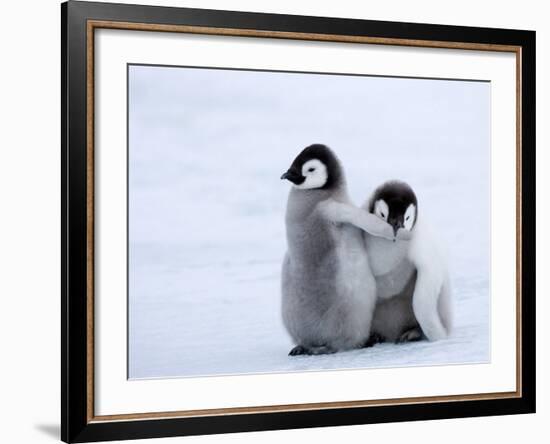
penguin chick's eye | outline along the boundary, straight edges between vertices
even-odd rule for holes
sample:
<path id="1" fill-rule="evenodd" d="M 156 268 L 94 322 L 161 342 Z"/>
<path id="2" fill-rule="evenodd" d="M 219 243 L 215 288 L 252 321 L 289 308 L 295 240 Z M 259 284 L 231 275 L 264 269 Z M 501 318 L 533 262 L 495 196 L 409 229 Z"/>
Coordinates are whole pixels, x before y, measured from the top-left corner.
<path id="1" fill-rule="evenodd" d="M 326 183 L 328 178 L 328 171 L 326 165 L 318 159 L 312 159 L 305 162 L 302 166 L 302 175 L 305 179 L 303 183 L 297 186 L 297 188 L 302 189 L 312 189 L 319 188 L 323 187 Z"/>
<path id="2" fill-rule="evenodd" d="M 387 216 L 389 213 L 389 209 L 387 203 L 382 199 L 378 199 L 375 203 L 374 211 L 377 216 L 386 221 L 387 220 Z"/>
<path id="3" fill-rule="evenodd" d="M 407 209 L 405 213 L 405 215 L 404 228 L 409 231 L 413 228 L 413 224 L 416 217 L 416 208 L 414 204 L 410 204 Z"/>

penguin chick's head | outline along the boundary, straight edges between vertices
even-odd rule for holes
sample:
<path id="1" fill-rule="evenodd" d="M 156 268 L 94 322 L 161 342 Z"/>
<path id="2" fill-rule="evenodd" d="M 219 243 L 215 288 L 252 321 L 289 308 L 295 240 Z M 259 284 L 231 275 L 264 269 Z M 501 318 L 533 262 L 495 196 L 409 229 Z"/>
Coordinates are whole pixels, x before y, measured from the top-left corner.
<path id="1" fill-rule="evenodd" d="M 286 179 L 293 183 L 296 188 L 301 189 L 328 189 L 336 186 L 341 183 L 343 173 L 338 159 L 331 149 L 324 145 L 320 144 L 313 144 L 304 149 L 294 160 L 289 168 L 281 177 L 281 179 Z"/>
<path id="2" fill-rule="evenodd" d="M 375 190 L 369 204 L 369 211 L 390 224 L 393 228 L 395 236 L 397 233 L 398 229 L 402 228 L 408 231 L 412 231 L 417 219 L 417 199 L 415 193 L 409 185 L 403 182 L 397 181 L 391 181 L 385 183 Z"/>

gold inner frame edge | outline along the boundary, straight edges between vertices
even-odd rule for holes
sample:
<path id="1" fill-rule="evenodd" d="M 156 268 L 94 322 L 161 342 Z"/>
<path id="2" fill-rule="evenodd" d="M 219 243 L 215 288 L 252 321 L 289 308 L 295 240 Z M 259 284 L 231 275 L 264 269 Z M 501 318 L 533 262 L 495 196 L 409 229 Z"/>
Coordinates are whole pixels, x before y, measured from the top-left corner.
<path id="1" fill-rule="evenodd" d="M 87 75 L 86 87 L 87 93 L 87 156 L 87 306 L 87 423 L 170 418 L 187 418 L 192 417 L 303 411 L 413 404 L 518 398 L 522 396 L 522 327 L 522 302 L 521 273 L 522 241 L 521 237 L 522 217 L 521 209 L 522 195 L 522 127 L 522 110 L 521 106 L 522 90 L 522 46 L 463 42 L 457 42 L 341 35 L 243 29 L 141 23 L 99 20 L 87 20 L 87 41 L 86 45 Z M 94 411 L 94 353 L 94 194 L 94 31 L 98 28 L 140 31 L 167 32 L 244 37 L 269 38 L 347 43 L 355 43 L 430 48 L 453 49 L 515 53 L 516 59 L 516 316 L 516 391 L 457 395 L 412 397 L 375 400 L 347 401 L 228 408 L 135 413 L 95 416 Z"/>

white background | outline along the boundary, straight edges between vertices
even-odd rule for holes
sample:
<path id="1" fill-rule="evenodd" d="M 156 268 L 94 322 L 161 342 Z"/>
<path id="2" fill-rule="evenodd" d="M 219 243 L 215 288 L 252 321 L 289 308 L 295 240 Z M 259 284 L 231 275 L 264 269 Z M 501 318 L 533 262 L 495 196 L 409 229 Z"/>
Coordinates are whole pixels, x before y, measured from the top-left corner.
<path id="1" fill-rule="evenodd" d="M 97 273 L 101 277 L 96 286 L 96 415 L 515 390 L 514 330 L 509 328 L 515 318 L 515 207 L 503 197 L 515 194 L 515 58 L 507 54 L 492 54 L 487 56 L 471 51 L 452 53 L 438 50 L 347 45 L 345 48 L 317 42 L 290 45 L 285 41 L 251 41 L 251 38 L 183 37 L 172 34 L 152 34 L 144 40 L 140 32 L 101 30 L 97 38 L 96 103 L 97 128 L 95 141 L 99 160 L 97 162 Z M 461 145 L 471 144 L 470 150 L 484 151 L 476 142 L 463 140 L 445 128 L 445 137 L 453 139 L 460 147 L 459 160 L 452 160 L 452 145 L 443 140 L 436 150 L 446 154 L 440 166 L 430 171 L 429 166 L 439 154 L 432 154 L 424 158 L 406 124 L 416 124 L 409 116 L 403 124 L 393 109 L 390 116 L 408 142 L 383 141 L 384 148 L 393 152 L 386 158 L 365 149 L 355 155 L 353 163 L 359 167 L 365 156 L 379 174 L 387 166 L 386 177 L 403 177 L 395 160 L 404 156 L 399 154 L 402 145 L 409 146 L 416 158 L 407 162 L 416 166 L 418 179 L 410 181 L 425 209 L 436 204 L 441 212 L 459 213 L 461 207 L 468 221 L 455 226 L 459 232 L 479 232 L 463 240 L 452 241 L 454 221 L 435 218 L 429 209 L 423 213 L 429 222 L 446 228 L 441 235 L 448 242 L 454 258 L 464 249 L 469 278 L 486 264 L 475 266 L 476 260 L 487 260 L 483 232 L 491 227 L 492 274 L 500 277 L 491 281 L 491 362 L 485 365 L 446 365 L 444 360 L 437 361 L 438 347 L 448 347 L 450 356 L 462 363 L 468 347 L 472 347 L 471 337 L 452 348 L 451 343 L 466 333 L 460 331 L 462 325 L 482 341 L 485 332 L 477 331 L 476 316 L 485 309 L 481 301 L 473 309 L 456 280 L 452 286 L 457 307 L 456 328 L 448 343 L 426 344 L 432 354 L 432 365 L 417 368 L 357 369 L 343 373 L 335 370 L 305 374 L 307 362 L 288 364 L 286 350 L 271 349 L 268 356 L 282 356 L 278 364 L 273 362 L 259 372 L 268 374 L 242 375 L 265 357 L 255 349 L 269 319 L 264 320 L 248 333 L 233 340 L 245 348 L 244 355 L 227 339 L 214 339 L 213 333 L 218 328 L 229 338 L 236 318 L 240 326 L 253 325 L 263 312 L 279 313 L 279 278 L 274 279 L 274 288 L 236 288 L 210 268 L 208 278 L 223 283 L 221 287 L 205 285 L 204 280 L 199 280 L 200 307 L 208 306 L 208 292 L 230 296 L 236 311 L 224 303 L 224 314 L 233 313 L 225 329 L 222 315 L 201 335 L 193 319 L 186 319 L 182 313 L 194 311 L 179 305 L 184 292 L 195 280 L 183 274 L 184 264 L 171 262 L 167 270 L 177 270 L 177 278 L 172 283 L 170 275 L 161 274 L 159 289 L 136 277 L 132 270 L 128 280 L 149 296 L 152 306 L 145 309 L 147 322 L 155 318 L 155 310 L 162 309 L 178 315 L 172 320 L 161 319 L 159 325 L 184 324 L 189 333 L 184 342 L 203 344 L 198 351 L 179 344 L 168 355 L 178 363 L 188 359 L 198 365 L 205 351 L 205 337 L 212 345 L 206 346 L 212 354 L 225 361 L 248 361 L 250 366 L 231 371 L 241 376 L 144 380 L 126 380 L 126 186 L 119 180 L 126 167 L 125 130 L 126 89 L 126 61 L 324 71 L 334 69 L 334 62 L 344 72 L 491 79 L 491 222 L 478 216 L 487 210 L 487 202 L 476 209 L 478 194 L 483 195 L 483 178 L 456 175 L 458 170 L 469 175 L 487 176 L 488 157 L 483 165 L 483 155 L 472 157 Z M 246 139 L 237 144 L 242 152 L 233 157 L 247 159 L 253 165 L 254 176 L 262 172 L 263 181 L 247 183 L 245 159 L 233 168 L 224 167 L 217 173 L 213 185 L 223 184 L 225 194 L 253 196 L 255 203 L 259 196 L 254 194 L 260 186 L 264 193 L 270 188 L 269 179 L 272 170 L 262 171 L 268 165 L 277 172 L 285 169 L 295 150 L 286 125 L 286 135 L 272 134 L 276 141 L 272 147 L 262 141 L 260 153 L 266 151 L 257 161 L 249 153 L 257 149 L 257 141 L 271 136 L 265 125 L 255 138 L 249 126 L 260 126 L 247 118 L 247 129 L 231 128 L 231 138 L 240 137 L 243 132 L 256 142 L 247 146 Z M 153 200 L 169 202 L 171 208 L 182 208 L 186 217 L 175 224 L 179 229 L 170 229 L 171 215 L 164 215 L 154 203 L 146 203 L 147 211 L 164 221 L 161 229 L 175 249 L 189 214 L 209 212 L 203 209 L 193 210 L 198 192 L 191 192 L 191 200 L 187 203 L 185 193 L 193 189 L 185 184 L 173 201 L 167 191 L 177 189 L 177 182 L 164 184 L 160 195 Z M 223 216 L 224 240 L 210 234 L 204 244 L 216 246 L 215 260 L 228 263 L 238 248 L 240 258 L 247 258 L 246 246 L 254 244 L 254 226 L 248 227 L 246 238 L 231 230 L 232 218 Z M 330 356 L 325 364 L 308 364 L 316 368 L 374 367 L 381 346 L 367 353 L 357 351 L 354 356 Z M 156 165 L 169 142 L 169 124 L 164 123 L 161 132 L 149 145 L 156 156 L 146 163 L 149 167 L 163 171 L 163 179 L 169 176 L 170 167 Z M 160 338 L 159 343 L 148 345 L 156 350 L 178 341 L 178 331 L 174 327 L 165 338 L 143 324 L 131 328 L 130 331 L 146 331 L 145 336 Z M 260 246 L 251 249 L 249 260 L 258 261 L 266 258 L 256 251 L 266 252 L 271 248 L 263 237 L 279 238 L 269 232 L 269 222 L 262 221 Z M 214 129 L 209 127 L 208 145 L 193 147 L 193 151 L 212 151 L 213 143 L 221 153 L 233 153 L 231 146 L 215 142 Z M 437 141 L 437 118 L 428 116 L 430 137 L 419 142 L 426 147 Z M 419 184 L 433 175 L 428 189 L 435 188 L 444 195 L 437 204 Z M 276 307 L 267 308 L 238 298 L 245 298 L 248 290 L 256 303 L 272 294 Z M 262 196 L 261 201 L 285 201 L 279 180 L 273 195 Z M 329 145 L 337 147 L 342 160 L 352 153 L 342 139 Z M 371 145 L 367 135 L 355 132 L 351 144 Z M 230 257 L 224 258 L 225 237 L 238 240 L 238 246 L 230 246 Z M 133 212 L 130 201 L 130 228 L 147 218 Z M 189 179 L 193 183 L 203 182 L 214 161 L 202 168 L 201 176 Z M 391 355 L 404 354 L 408 363 L 415 361 L 412 351 L 385 351 Z M 232 189 L 233 178 L 224 182 L 227 173 L 239 172 L 238 187 Z M 138 272 L 141 278 L 161 264 L 158 260 Z M 364 190 L 366 177 L 371 175 L 368 165 L 359 168 Z M 451 264 L 452 276 L 459 278 L 464 270 L 455 262 Z M 213 223 L 209 218 L 191 231 L 206 231 Z M 148 354 L 142 358 L 158 366 L 163 357 Z M 261 113 L 261 96 L 254 94 L 254 112 Z M 366 108 L 373 94 L 361 100 L 359 92 L 353 98 Z M 455 132 L 460 124 L 444 110 L 439 113 L 452 122 Z M 244 102 L 246 93 L 238 93 L 238 85 L 233 80 L 232 91 Z M 459 110 L 461 103 L 451 96 L 443 99 Z M 178 159 L 182 159 L 185 139 L 178 139 Z M 428 87 L 423 96 L 437 96 L 435 84 Z M 480 299 L 488 287 L 479 286 L 473 293 Z M 135 293 L 130 294 L 130 313 L 135 314 Z M 386 86 L 384 93 L 386 103 L 391 103 L 392 91 Z M 324 141 L 328 137 L 317 129 L 310 134 Z M 167 288 L 178 288 L 176 299 L 167 296 Z M 419 114 L 424 98 L 413 99 L 417 104 L 414 113 Z M 192 173 L 182 167 L 176 170 L 178 178 Z M 448 196 L 453 196 L 453 209 L 444 210 Z M 208 325 L 208 315 L 200 313 L 200 325 Z M 346 169 L 351 185 L 360 182 Z M 277 258 L 273 275 L 279 275 L 280 258 Z M 215 103 L 225 103 L 221 94 L 215 94 Z M 481 163 L 479 170 L 461 162 Z M 147 193 L 154 192 L 154 182 L 147 184 Z M 194 155 L 192 165 L 199 168 L 200 160 Z M 357 109 L 367 122 L 375 120 Z M 148 251 L 146 257 L 159 257 L 159 253 Z M 447 184 L 433 187 L 444 176 Z M 277 214 L 270 219 L 283 221 L 283 214 Z M 167 259 L 171 254 L 164 249 L 160 257 Z M 229 205 L 233 211 L 239 208 L 235 200 Z M 138 265 L 135 255 L 130 255 L 130 263 Z M 253 267 L 245 267 L 250 281 Z M 148 93 L 161 97 L 156 87 Z M 135 164 L 130 164 L 131 178 L 135 174 Z M 173 123 L 175 114 L 162 120 Z M 476 132 L 475 128 L 463 128 L 462 132 Z M 338 102 L 331 98 L 324 99 L 332 105 Z M 400 367 L 386 362 L 381 367 Z M 205 248 L 191 256 L 199 258 Z M 418 94 L 422 87 L 410 86 Z M 206 192 L 201 192 L 203 202 L 207 201 Z M 132 142 L 131 157 L 137 153 Z M 173 111 L 177 105 L 163 105 Z M 469 100 L 469 107 L 481 106 Z M 186 125 L 186 135 L 190 137 L 191 129 Z M 131 184 L 131 196 L 138 190 Z M 472 251 L 482 252 L 471 259 Z M 209 309 L 219 313 L 219 305 Z M 466 316 L 459 316 L 460 311 L 466 309 Z M 366 121 L 354 125 L 367 127 Z M 200 235 L 193 235 L 194 241 L 200 240 Z M 301 99 L 313 106 L 311 99 Z M 167 80 L 156 80 L 166 86 Z M 270 337 L 277 338 L 277 333 L 271 332 Z M 227 373 L 227 362 L 221 372 Z M 333 88 L 338 82 L 330 79 Z"/>
<path id="2" fill-rule="evenodd" d="M 2 68 L 0 72 L 0 107 L 2 126 L 0 133 L 0 182 L 2 210 L 0 221 L 0 293 L 3 301 L 0 324 L 3 351 L 0 383 L 3 442 L 53 442 L 57 439 L 59 416 L 59 212 L 59 6 L 57 1 L 35 1 L 5 5 L 2 16 L 7 19 L 1 29 Z M 240 1 L 210 1 L 150 2 L 159 4 L 318 15 L 448 24 L 533 29 L 538 31 L 537 89 L 538 199 L 538 225 L 542 227 L 550 212 L 543 204 L 547 199 L 541 191 L 550 187 L 550 179 L 542 174 L 548 166 L 548 131 L 542 124 L 550 119 L 548 87 L 541 79 L 549 78 L 548 65 L 550 50 L 549 14 L 545 11 L 543 2 L 467 1 L 449 4 L 433 1 L 409 2 L 398 0 L 386 3 L 378 2 L 367 5 L 351 1 L 301 2 L 295 5 L 283 0 L 266 2 Z M 307 441 L 378 442 L 439 442 L 443 439 L 448 443 L 487 439 L 507 443 L 529 438 L 533 443 L 547 440 L 547 422 L 550 418 L 550 404 L 546 400 L 550 387 L 543 375 L 548 373 L 550 329 L 542 317 L 550 308 L 543 296 L 548 293 L 548 281 L 543 279 L 548 256 L 542 247 L 550 247 L 548 234 L 539 229 L 537 257 L 539 278 L 538 286 L 538 414 L 518 417 L 483 418 L 292 431 L 171 439 L 186 443 Z"/>

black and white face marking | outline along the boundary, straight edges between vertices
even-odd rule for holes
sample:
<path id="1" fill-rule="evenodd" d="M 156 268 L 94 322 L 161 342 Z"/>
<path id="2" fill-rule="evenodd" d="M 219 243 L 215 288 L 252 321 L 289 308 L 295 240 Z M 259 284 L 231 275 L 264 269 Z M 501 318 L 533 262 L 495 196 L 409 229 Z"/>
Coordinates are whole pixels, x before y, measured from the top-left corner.
<path id="1" fill-rule="evenodd" d="M 330 149 L 324 145 L 315 144 L 306 148 L 296 157 L 291 166 L 281 177 L 281 179 L 286 179 L 292 182 L 296 188 L 304 190 L 313 189 L 327 189 L 339 183 L 342 175 L 340 164 L 336 157 Z"/>
<path id="2" fill-rule="evenodd" d="M 317 159 L 313 159 L 306 162 L 302 167 L 302 175 L 306 179 L 300 184 L 296 184 L 295 186 L 300 189 L 307 189 L 322 188 L 326 184 L 328 176 L 327 169 L 325 165 L 321 161 Z"/>
<path id="3" fill-rule="evenodd" d="M 411 203 L 408 207 L 405 213 L 403 225 L 403 228 L 407 230 L 407 231 L 411 231 L 413 227 L 416 220 L 416 207 L 415 205 Z"/>
<path id="4" fill-rule="evenodd" d="M 389 209 L 387 203 L 382 199 L 380 199 L 375 202 L 375 214 L 379 217 L 385 221 L 389 220 L 388 219 L 389 213 Z"/>
<path id="5" fill-rule="evenodd" d="M 370 204 L 369 208 L 370 212 L 387 222 L 393 227 L 394 233 L 396 236 L 399 229 L 404 229 L 410 231 L 414 228 L 417 217 L 417 201 L 416 196 L 410 186 L 403 182 L 392 181 L 384 184 L 376 190 Z"/>

